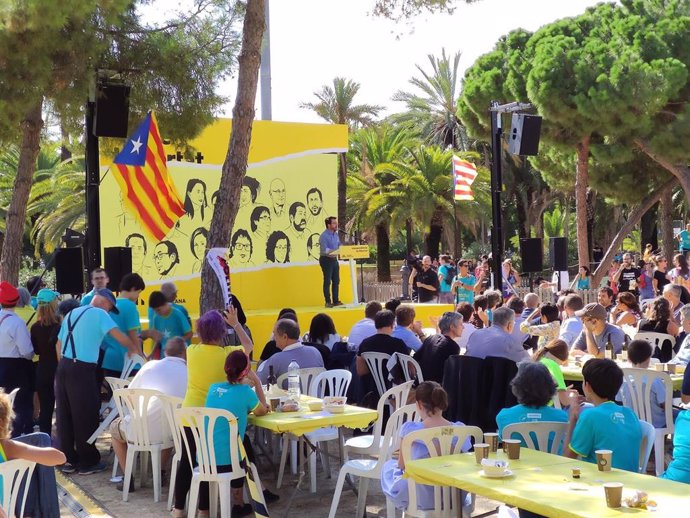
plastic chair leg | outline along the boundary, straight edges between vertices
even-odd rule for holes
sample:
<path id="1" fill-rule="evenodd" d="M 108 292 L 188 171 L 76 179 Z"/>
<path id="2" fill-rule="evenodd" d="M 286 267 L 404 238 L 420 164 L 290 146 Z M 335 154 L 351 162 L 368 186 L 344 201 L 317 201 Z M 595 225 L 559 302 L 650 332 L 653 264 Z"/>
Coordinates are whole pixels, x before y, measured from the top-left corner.
<path id="1" fill-rule="evenodd" d="M 220 498 L 220 502 L 221 518 L 231 518 L 231 510 L 233 503 L 231 500 L 231 487 L 229 481 L 221 481 L 223 482 L 218 482 Z"/>
<path id="2" fill-rule="evenodd" d="M 218 514 L 218 509 L 219 487 L 220 483 L 218 481 L 209 482 L 209 514 L 210 518 L 216 518 Z"/>
<path id="3" fill-rule="evenodd" d="M 192 517 L 196 516 L 198 506 L 198 502 L 200 483 L 198 476 L 197 477 L 193 476 L 190 488 L 188 500 L 187 514 Z"/>
<path id="4" fill-rule="evenodd" d="M 276 488 L 279 489 L 281 487 L 286 463 L 289 444 L 288 436 L 284 434 L 282 442 L 282 449 L 281 458 L 278 476 L 276 484 Z"/>
<path id="5" fill-rule="evenodd" d="M 657 476 L 661 475 L 665 469 L 665 452 L 664 443 L 665 435 L 657 431 L 655 437 L 654 449 L 655 461 L 655 470 Z"/>
<path id="6" fill-rule="evenodd" d="M 348 473 L 347 469 L 344 466 L 340 471 L 336 485 L 331 506 L 329 513 L 328 518 L 335 518 L 335 516 L 339 502 L 346 477 Z M 361 514 L 360 516 L 357 518 L 361 518 Z"/>
<path id="7" fill-rule="evenodd" d="M 150 452 L 151 456 L 152 472 L 153 479 L 154 495 L 154 502 L 159 502 L 161 493 L 162 486 L 161 481 L 161 450 L 154 450 Z"/>
<path id="8" fill-rule="evenodd" d="M 317 461 L 317 457 L 316 452 L 312 452 L 309 456 L 310 485 L 310 489 L 311 493 L 316 493 L 316 479 Z"/>
<path id="9" fill-rule="evenodd" d="M 298 445 L 298 441 L 294 440 L 290 440 L 291 464 L 291 470 L 293 475 L 298 474 L 298 450 L 297 452 Z"/>
<path id="10" fill-rule="evenodd" d="M 392 501 L 388 498 L 386 498 L 386 514 L 387 518 L 396 518 L 396 512 L 395 507 Z"/>
<path id="11" fill-rule="evenodd" d="M 368 490 L 369 478 L 365 477 L 360 477 L 359 484 L 358 499 L 357 506 L 356 517 L 362 517 L 365 512 L 366 508 L 366 498 Z"/>
<path id="12" fill-rule="evenodd" d="M 130 483 L 132 483 L 132 476 L 136 453 L 138 453 L 133 448 L 129 447 L 127 450 L 126 458 L 125 471 L 123 481 L 123 486 L 122 497 L 123 501 L 128 501 L 128 495 L 130 487 Z"/>
<path id="13" fill-rule="evenodd" d="M 148 467 L 149 453 L 151 453 L 147 451 L 143 451 L 139 453 L 140 465 L 140 487 L 144 487 L 147 482 L 148 472 Z"/>
<path id="14" fill-rule="evenodd" d="M 175 459 L 174 456 L 171 463 L 171 474 L 168 486 L 169 488 L 167 508 L 168 510 L 172 509 L 173 505 L 174 491 L 175 484 L 179 463 L 179 459 Z"/>

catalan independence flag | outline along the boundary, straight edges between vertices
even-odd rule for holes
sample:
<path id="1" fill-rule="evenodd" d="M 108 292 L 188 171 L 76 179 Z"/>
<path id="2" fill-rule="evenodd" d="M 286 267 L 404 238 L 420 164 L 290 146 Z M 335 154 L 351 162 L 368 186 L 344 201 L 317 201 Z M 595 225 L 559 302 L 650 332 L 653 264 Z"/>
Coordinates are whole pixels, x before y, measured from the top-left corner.
<path id="1" fill-rule="evenodd" d="M 454 155 L 452 160 L 453 166 L 454 190 L 454 199 L 460 201 L 470 201 L 474 200 L 474 196 L 471 187 L 478 174 L 475 165 Z"/>
<path id="2" fill-rule="evenodd" d="M 165 153 L 154 114 L 150 111 L 144 120 L 127 140 L 122 150 L 114 159 L 115 175 L 125 198 L 143 226 L 158 240 L 162 240 L 179 219 L 185 212 L 181 199 L 168 173 Z"/>

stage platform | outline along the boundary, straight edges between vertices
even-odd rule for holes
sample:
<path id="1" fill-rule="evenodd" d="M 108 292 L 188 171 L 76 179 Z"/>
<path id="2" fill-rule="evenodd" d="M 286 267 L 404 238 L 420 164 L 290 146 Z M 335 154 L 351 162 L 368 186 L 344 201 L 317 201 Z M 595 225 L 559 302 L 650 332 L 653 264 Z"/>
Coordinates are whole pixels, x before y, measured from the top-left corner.
<path id="1" fill-rule="evenodd" d="M 332 308 L 327 308 L 320 306 L 292 307 L 296 311 L 302 335 L 308 331 L 312 318 L 319 313 L 326 313 L 331 316 L 334 321 L 337 332 L 342 336 L 347 336 L 355 323 L 364 318 L 365 303 L 358 304 L 349 304 Z M 270 339 L 280 308 L 268 310 L 246 310 L 247 324 L 251 330 L 254 343 L 254 351 L 253 358 L 258 360 L 266 342 Z M 435 327 L 434 323 L 429 319 L 433 316 L 439 317 L 446 311 L 452 311 L 453 307 L 449 304 L 412 304 L 415 308 L 417 320 L 421 321 L 424 328 Z"/>

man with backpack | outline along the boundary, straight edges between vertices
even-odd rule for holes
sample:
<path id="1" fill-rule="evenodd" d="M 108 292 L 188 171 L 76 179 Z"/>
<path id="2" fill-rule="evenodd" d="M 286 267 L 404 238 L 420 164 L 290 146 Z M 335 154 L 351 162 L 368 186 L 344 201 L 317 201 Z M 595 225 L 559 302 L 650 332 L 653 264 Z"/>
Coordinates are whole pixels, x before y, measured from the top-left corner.
<path id="1" fill-rule="evenodd" d="M 438 277 L 440 286 L 439 289 L 439 303 L 448 304 L 453 304 L 454 300 L 453 293 L 451 289 L 454 279 L 457 274 L 457 269 L 448 255 L 440 255 L 440 265 L 438 269 Z"/>

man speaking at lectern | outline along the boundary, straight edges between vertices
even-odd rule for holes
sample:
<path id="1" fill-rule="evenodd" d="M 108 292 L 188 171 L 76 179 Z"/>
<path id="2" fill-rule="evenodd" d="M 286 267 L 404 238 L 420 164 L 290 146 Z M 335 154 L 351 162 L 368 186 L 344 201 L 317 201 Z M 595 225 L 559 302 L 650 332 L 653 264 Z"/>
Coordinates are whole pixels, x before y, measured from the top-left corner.
<path id="1" fill-rule="evenodd" d="M 324 276 L 323 285 L 323 289 L 326 307 L 338 306 L 343 304 L 339 299 L 338 291 L 339 289 L 339 266 L 337 256 L 338 249 L 340 248 L 340 243 L 338 235 L 338 219 L 332 216 L 325 219 L 325 224 L 326 228 L 320 237 L 320 255 L 319 262 Z M 332 299 L 331 296 L 331 288 L 332 290 Z"/>

